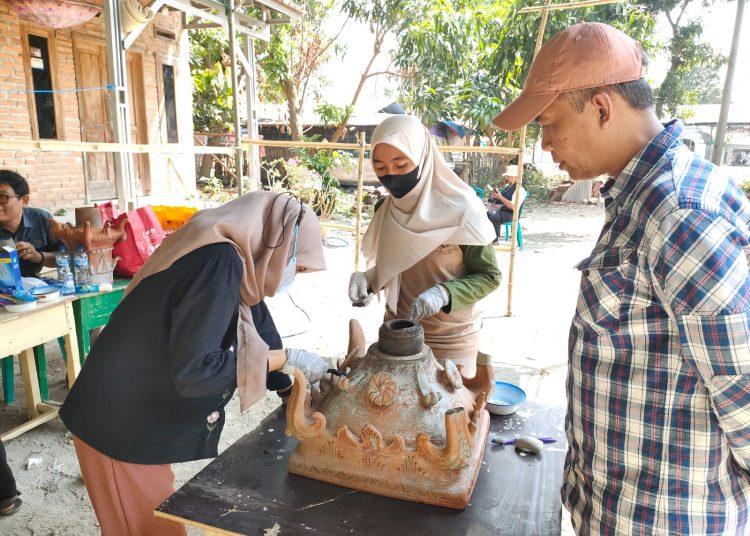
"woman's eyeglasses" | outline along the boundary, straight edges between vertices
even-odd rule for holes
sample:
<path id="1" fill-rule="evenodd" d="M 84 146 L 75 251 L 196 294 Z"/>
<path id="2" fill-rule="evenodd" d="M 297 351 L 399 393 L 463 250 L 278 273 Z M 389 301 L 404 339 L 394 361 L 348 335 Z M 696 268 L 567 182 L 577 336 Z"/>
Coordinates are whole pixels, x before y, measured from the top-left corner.
<path id="1" fill-rule="evenodd" d="M 23 196 L 17 195 L 0 194 L 0 205 L 7 205 L 11 198 L 20 198 Z"/>

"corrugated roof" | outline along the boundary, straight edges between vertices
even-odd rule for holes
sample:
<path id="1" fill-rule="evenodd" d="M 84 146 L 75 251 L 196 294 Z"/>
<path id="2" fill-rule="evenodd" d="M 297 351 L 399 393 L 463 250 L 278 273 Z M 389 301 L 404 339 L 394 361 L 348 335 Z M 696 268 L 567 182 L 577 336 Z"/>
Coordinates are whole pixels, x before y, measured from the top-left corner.
<path id="1" fill-rule="evenodd" d="M 702 105 L 688 106 L 680 107 L 680 111 L 692 111 L 693 114 L 690 118 L 683 121 L 686 125 L 711 124 L 717 124 L 720 112 L 720 104 L 704 104 Z M 750 104 L 746 101 L 730 104 L 727 123 L 729 124 L 746 123 L 750 124 Z"/>

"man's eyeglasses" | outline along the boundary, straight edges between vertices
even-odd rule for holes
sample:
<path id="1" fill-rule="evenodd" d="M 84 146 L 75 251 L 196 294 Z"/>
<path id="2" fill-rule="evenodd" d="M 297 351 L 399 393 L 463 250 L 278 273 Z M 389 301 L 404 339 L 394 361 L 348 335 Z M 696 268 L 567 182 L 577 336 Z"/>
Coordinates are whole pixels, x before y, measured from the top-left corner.
<path id="1" fill-rule="evenodd" d="M 7 205 L 11 198 L 19 198 L 19 199 L 23 196 L 17 195 L 0 194 L 0 205 Z"/>

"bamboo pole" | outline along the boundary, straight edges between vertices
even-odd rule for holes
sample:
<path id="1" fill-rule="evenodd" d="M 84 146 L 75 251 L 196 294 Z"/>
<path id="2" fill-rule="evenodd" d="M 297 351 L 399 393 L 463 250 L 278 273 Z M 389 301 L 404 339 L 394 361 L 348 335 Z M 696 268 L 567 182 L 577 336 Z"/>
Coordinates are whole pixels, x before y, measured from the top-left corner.
<path id="1" fill-rule="evenodd" d="M 242 141 L 243 145 L 262 145 L 270 147 L 286 147 L 290 148 L 303 147 L 326 149 L 350 149 L 359 150 L 360 146 L 358 143 L 340 143 L 318 142 L 285 141 L 283 140 L 257 140 L 244 138 Z M 438 146 L 439 152 L 489 153 L 487 154 L 501 154 L 516 155 L 520 153 L 520 150 L 516 148 L 491 146 Z"/>
<path id="2" fill-rule="evenodd" d="M 550 3 L 544 6 L 529 6 L 521 9 L 517 12 L 521 14 L 543 11 L 551 11 L 571 9 L 586 7 L 592 7 L 596 6 L 622 2 L 624 0 L 585 0 L 585 1 L 551 5 Z"/>
<path id="3" fill-rule="evenodd" d="M 244 154 L 241 142 L 241 131 L 239 101 L 239 88 L 237 70 L 237 50 L 238 48 L 235 31 L 236 20 L 235 15 L 235 0 L 229 0 L 225 2 L 226 10 L 226 14 L 228 25 L 226 31 L 228 36 L 230 59 L 231 64 L 230 69 L 232 92 L 232 108 L 234 139 L 233 145 L 235 162 L 237 177 L 237 191 L 238 197 L 243 196 L 243 186 L 242 182 L 244 162 Z"/>
<path id="4" fill-rule="evenodd" d="M 364 172 L 364 163 L 366 144 L 366 133 L 363 131 L 359 133 L 359 150 L 358 173 L 357 185 L 356 208 L 355 243 L 354 271 L 359 271 L 359 260 L 361 245 L 361 225 L 362 203 Z"/>
<path id="5" fill-rule="evenodd" d="M 91 142 L 79 142 L 47 140 L 0 139 L 0 150 L 23 151 L 58 152 L 110 153 L 120 153 L 124 152 L 170 154 L 219 154 L 234 155 L 234 150 L 228 147 L 202 146 L 175 144 L 134 144 Z"/>
<path id="6" fill-rule="evenodd" d="M 516 191 L 511 228 L 511 235 L 508 284 L 507 309 L 506 316 L 512 316 L 513 285 L 516 253 L 517 245 L 516 243 L 517 237 L 518 215 L 522 201 L 520 193 L 523 185 L 523 151 L 526 141 L 527 126 L 525 124 L 520 132 L 518 162 L 518 173 Z M 542 16 L 540 26 L 535 45 L 534 57 L 535 59 L 541 47 L 548 18 L 549 10 L 552 0 L 547 0 L 546 9 L 542 12 Z"/>

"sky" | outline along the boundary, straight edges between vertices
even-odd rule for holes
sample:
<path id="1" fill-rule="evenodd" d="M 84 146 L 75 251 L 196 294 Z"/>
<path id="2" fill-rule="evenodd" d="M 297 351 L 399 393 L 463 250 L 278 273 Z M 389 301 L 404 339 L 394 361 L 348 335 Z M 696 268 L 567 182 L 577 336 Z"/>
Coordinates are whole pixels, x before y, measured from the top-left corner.
<path id="1" fill-rule="evenodd" d="M 713 48 L 728 57 L 730 51 L 737 5 L 736 0 L 729 2 L 722 0 L 717 0 L 714 6 L 707 8 L 701 8 L 699 1 L 688 14 L 693 17 L 701 17 L 703 21 L 704 32 L 702 41 L 711 44 Z M 750 6 L 746 4 L 744 15 L 738 56 L 735 69 L 732 91 L 732 102 L 738 102 L 750 89 Z M 668 61 L 666 55 L 654 59 L 652 67 L 649 71 L 649 76 L 658 84 L 665 74 L 668 67 Z M 671 33 L 665 16 L 663 20 L 659 20 L 659 36 L 666 41 Z M 720 73 L 722 89 L 727 69 L 723 68 Z"/>
<path id="2" fill-rule="evenodd" d="M 347 50 L 343 57 L 330 62 L 324 71 L 330 83 L 323 91 L 324 100 L 330 103 L 341 105 L 350 102 L 363 69 L 371 54 L 372 46 L 372 37 L 366 25 L 349 21 L 340 36 L 340 42 L 346 44 Z M 702 17 L 704 24 L 703 39 L 727 57 L 730 50 L 737 4 L 736 1 L 717 0 L 715 5 L 709 8 L 702 8 L 697 0 L 693 9 L 688 15 Z M 750 89 L 750 6 L 746 5 L 738 57 L 735 71 L 732 95 L 732 102 L 741 102 L 741 96 L 747 95 Z M 394 100 L 392 96 L 395 92 L 396 82 L 379 75 L 368 80 L 358 102 L 357 109 L 365 113 L 370 113 Z M 667 55 L 653 58 L 648 77 L 658 84 L 662 80 L 668 66 Z M 383 71 L 389 67 L 390 58 L 387 52 L 382 52 L 372 71 Z M 659 35 L 666 43 L 671 33 L 665 17 L 658 21 Z M 342 19 L 333 18 L 330 23 L 330 31 L 336 32 L 341 25 Z M 721 69 L 721 87 L 723 88 L 725 69 Z M 396 45 L 392 40 L 388 45 L 392 47 Z"/>

